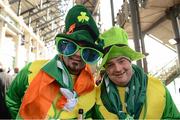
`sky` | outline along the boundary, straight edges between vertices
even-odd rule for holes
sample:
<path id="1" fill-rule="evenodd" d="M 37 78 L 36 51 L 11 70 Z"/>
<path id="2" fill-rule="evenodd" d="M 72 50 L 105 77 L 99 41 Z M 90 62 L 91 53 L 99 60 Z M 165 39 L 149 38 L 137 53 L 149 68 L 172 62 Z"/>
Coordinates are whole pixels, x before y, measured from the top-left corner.
<path id="1" fill-rule="evenodd" d="M 103 31 L 108 29 L 112 27 L 112 23 L 111 12 L 110 0 L 101 0 L 100 3 L 100 7 L 101 19 L 102 27 L 101 25 L 102 31 Z M 123 0 L 113 0 L 114 6 L 114 17 L 116 16 L 118 12 L 121 7 Z"/>

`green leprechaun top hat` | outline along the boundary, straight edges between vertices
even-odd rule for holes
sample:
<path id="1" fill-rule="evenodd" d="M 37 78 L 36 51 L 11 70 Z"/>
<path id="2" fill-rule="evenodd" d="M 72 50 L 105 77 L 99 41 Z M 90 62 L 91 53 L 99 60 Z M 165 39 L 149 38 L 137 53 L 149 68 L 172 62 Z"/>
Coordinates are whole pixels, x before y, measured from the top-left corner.
<path id="1" fill-rule="evenodd" d="M 119 56 L 123 56 L 132 61 L 138 60 L 143 58 L 145 56 L 139 52 L 137 52 L 132 49 L 128 46 L 128 38 L 127 34 L 122 28 L 116 27 L 112 27 L 112 28 L 108 30 L 102 34 L 100 35 L 100 39 L 103 39 L 104 41 L 104 49 L 105 51 L 108 47 L 109 49 L 107 53 L 106 53 L 100 66 L 103 67 L 105 63 L 111 59 Z"/>
<path id="2" fill-rule="evenodd" d="M 59 39 L 63 38 L 61 37 L 73 40 L 75 42 L 84 42 L 88 44 L 89 46 L 99 50 L 99 51 L 103 52 L 103 42 L 98 39 L 99 35 L 99 31 L 97 26 L 91 14 L 88 10 L 87 8 L 86 8 L 82 5 L 76 5 L 69 10 L 65 20 L 65 33 L 59 34 L 56 37 L 56 43 L 58 43 Z"/>

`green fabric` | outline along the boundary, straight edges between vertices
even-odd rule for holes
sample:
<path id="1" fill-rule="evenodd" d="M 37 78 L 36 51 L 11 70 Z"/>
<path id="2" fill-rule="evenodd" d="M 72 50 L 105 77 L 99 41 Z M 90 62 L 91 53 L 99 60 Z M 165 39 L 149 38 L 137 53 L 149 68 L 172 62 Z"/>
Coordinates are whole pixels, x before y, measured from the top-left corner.
<path id="1" fill-rule="evenodd" d="M 94 119 L 101 118 L 96 116 L 96 112 L 94 111 L 95 109 L 95 104 L 88 112 L 84 113 L 85 115 L 84 114 L 85 118 L 86 119 L 90 118 L 88 119 L 92 118 L 90 119 Z"/>
<path id="2" fill-rule="evenodd" d="M 99 30 L 89 10 L 82 5 L 75 5 L 75 6 L 71 8 L 67 14 L 65 21 L 65 28 L 66 32 L 70 30 L 69 29 L 72 24 L 76 23 L 77 28 L 78 27 L 80 26 L 84 26 L 86 25 L 92 29 L 92 32 L 93 30 L 96 36 L 96 39 L 99 35 Z"/>
<path id="3" fill-rule="evenodd" d="M 65 71 L 67 74 L 69 78 L 68 81 L 69 79 L 69 86 L 65 86 L 67 85 L 63 82 L 63 78 L 62 73 L 63 72 L 61 68 L 60 70 L 57 65 L 57 61 L 59 58 L 59 56 L 57 55 L 43 67 L 42 70 L 48 74 L 52 77 L 56 79 L 59 84 L 64 88 L 68 88 L 72 90 L 73 89 L 72 80 L 72 79 L 68 71 L 63 63 L 62 64 L 64 67 Z"/>
<path id="4" fill-rule="evenodd" d="M 29 63 L 18 73 L 16 78 L 13 81 L 7 93 L 6 97 L 6 101 L 7 107 L 8 107 L 10 112 L 13 119 L 15 119 L 18 113 L 21 103 L 21 99 L 23 98 L 24 94 L 29 85 L 28 83 L 28 79 L 29 73 L 30 75 L 32 71 L 29 71 L 29 67 L 30 67 L 32 63 Z M 62 81 L 62 70 L 57 67 L 57 61 L 59 58 L 59 57 L 57 54 L 54 58 L 40 69 L 44 71 L 52 77 L 55 78 L 60 85 L 66 88 L 68 88 L 72 89 L 72 84 L 68 84 L 71 86 L 66 86 Z"/>
<path id="5" fill-rule="evenodd" d="M 26 90 L 28 86 L 28 75 L 30 74 L 29 70 L 28 70 L 31 64 L 32 63 L 30 63 L 26 65 L 17 75 L 10 86 L 7 92 L 6 97 L 6 103 L 9 110 L 11 114 L 12 119 L 15 119 L 18 113 L 21 103 L 21 99 L 23 98 L 24 94 L 24 93 Z"/>
<path id="6" fill-rule="evenodd" d="M 101 89 L 101 99 L 104 105 L 108 111 L 113 113 L 117 115 L 119 119 L 138 119 L 140 115 L 143 105 L 145 102 L 146 96 L 147 80 L 147 76 L 143 71 L 142 69 L 135 65 L 132 65 L 132 67 L 134 71 L 134 73 L 130 81 L 130 82 L 126 88 L 125 98 L 125 102 L 127 105 L 126 109 L 127 113 L 123 112 L 122 109 L 122 102 L 121 102 L 119 93 L 116 85 L 108 78 L 107 74 L 105 74 L 105 76 L 103 79 L 103 81 Z M 107 83 L 109 84 L 106 84 Z"/>
<path id="7" fill-rule="evenodd" d="M 107 62 L 113 58 L 121 56 L 124 56 L 130 59 L 131 61 L 138 60 L 144 57 L 144 55 L 131 49 L 130 47 L 126 46 L 121 47 L 114 45 L 113 45 L 108 52 L 104 57 L 102 62 L 100 66 L 103 67 L 105 64 Z"/>
<path id="8" fill-rule="evenodd" d="M 180 119 L 180 113 L 176 107 L 176 105 L 175 105 L 171 96 L 169 92 L 165 86 L 166 92 L 166 105 L 165 109 L 163 113 L 162 119 Z"/>
<path id="9" fill-rule="evenodd" d="M 113 27 L 106 31 L 100 35 L 100 39 L 103 40 L 104 44 L 104 49 L 108 49 L 106 48 L 110 47 L 109 51 L 105 51 L 107 52 L 103 59 L 103 60 L 100 66 L 102 68 L 105 63 L 109 60 L 116 57 L 120 56 L 124 56 L 128 58 L 132 61 L 141 59 L 145 56 L 139 52 L 137 52 L 132 49 L 128 46 L 128 38 L 127 34 L 122 28 L 118 27 L 114 26 L 116 27 Z M 119 45 L 121 46 L 118 46 Z"/>
<path id="10" fill-rule="evenodd" d="M 113 27 L 110 29 L 106 31 L 102 34 L 100 35 L 100 39 L 105 40 L 104 47 L 105 48 L 109 46 L 117 44 L 121 44 L 128 45 L 128 37 L 126 32 L 121 28 L 114 26 L 116 27 Z"/>
<path id="11" fill-rule="evenodd" d="M 72 40 L 76 42 L 80 42 L 79 41 L 88 43 L 91 46 L 103 52 L 103 45 L 102 41 L 100 41 L 98 37 L 99 37 L 99 30 L 89 10 L 82 5 L 74 5 L 68 12 L 65 21 L 65 32 L 67 33 L 62 33 L 57 35 L 56 38 L 56 44 L 59 37 L 64 37 Z"/>
<path id="12" fill-rule="evenodd" d="M 100 105 L 95 104 L 92 109 L 93 113 L 92 111 L 92 118 L 95 119 L 104 119 L 104 118 L 99 109 Z"/>
<path id="13" fill-rule="evenodd" d="M 12 119 L 21 119 L 19 115 L 18 117 L 18 113 L 21 103 L 21 101 L 27 88 L 29 87 L 28 80 L 28 76 L 34 71 L 29 71 L 30 66 L 34 63 L 30 63 L 27 65 L 19 72 L 9 88 L 9 89 L 6 96 L 6 102 L 7 106 L 9 109 L 12 116 Z M 67 86 L 61 81 L 63 81 L 62 74 L 62 70 L 57 67 L 57 61 L 59 58 L 59 56 L 57 54 L 53 59 L 43 66 L 41 69 L 42 70 L 55 79 L 60 85 L 60 86 L 71 89 L 72 91 L 72 82 L 69 81 L 69 86 Z M 69 74 L 67 70 L 63 64 L 62 64 L 67 74 Z M 90 116 L 90 112 L 86 115 Z M 69 80 L 72 80 L 72 78 L 70 79 L 69 77 Z"/>

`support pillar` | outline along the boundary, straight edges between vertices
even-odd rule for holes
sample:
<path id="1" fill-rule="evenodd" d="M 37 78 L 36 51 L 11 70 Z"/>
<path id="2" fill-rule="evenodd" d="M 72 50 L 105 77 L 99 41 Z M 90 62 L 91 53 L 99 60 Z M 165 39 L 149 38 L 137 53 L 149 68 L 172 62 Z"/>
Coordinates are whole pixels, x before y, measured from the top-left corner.
<path id="1" fill-rule="evenodd" d="M 15 41 L 15 62 L 14 67 L 19 67 L 20 66 L 20 62 L 19 64 L 20 60 L 20 51 L 21 43 L 22 35 L 20 34 L 18 34 Z"/>
<path id="2" fill-rule="evenodd" d="M 26 59 L 27 57 L 26 61 L 27 63 L 30 62 L 31 48 L 31 38 L 29 33 L 25 33 L 25 47 L 27 51 L 26 52 Z"/>
<path id="3" fill-rule="evenodd" d="M 22 5 L 22 1 L 20 0 L 19 0 L 18 7 L 17 16 L 20 16 L 21 12 Z"/>
<path id="4" fill-rule="evenodd" d="M 146 52 L 144 40 L 145 34 L 143 34 L 145 33 L 141 34 L 141 43 L 142 49 L 142 53 L 146 56 L 149 54 L 147 53 Z M 142 61 L 143 63 L 144 72 L 148 73 L 148 65 L 146 57 L 145 58 L 144 57 Z"/>
<path id="5" fill-rule="evenodd" d="M 137 52 L 141 52 L 140 41 L 139 42 L 140 38 L 140 33 L 141 31 L 140 26 L 140 22 L 138 18 L 139 12 L 138 7 L 137 0 L 129 0 L 130 8 L 131 17 L 132 25 L 133 33 L 133 37 L 135 48 L 135 49 Z M 142 68 L 142 60 L 138 60 L 137 63 L 138 66 Z"/>
<path id="6" fill-rule="evenodd" d="M 177 5 L 172 7 L 167 12 L 168 16 L 169 15 L 172 25 L 175 37 L 175 39 L 177 43 L 176 45 L 178 57 L 178 69 L 180 72 L 180 26 L 178 18 L 178 16 L 180 12 L 180 5 Z"/>
<path id="7" fill-rule="evenodd" d="M 39 43 L 37 41 L 35 44 L 36 48 L 35 46 L 35 59 L 38 60 L 39 58 L 39 51 L 40 53 L 39 48 Z"/>
<path id="8" fill-rule="evenodd" d="M 114 7 L 113 0 L 110 0 L 111 10 L 112 22 L 112 26 L 116 25 L 115 24 L 114 19 Z"/>
<path id="9" fill-rule="evenodd" d="M 5 37 L 6 29 L 7 25 L 3 22 L 5 21 L 0 21 L 0 60 L 2 63 L 3 59 L 3 53 L 4 49 L 3 51 L 3 45 L 5 41 Z"/>

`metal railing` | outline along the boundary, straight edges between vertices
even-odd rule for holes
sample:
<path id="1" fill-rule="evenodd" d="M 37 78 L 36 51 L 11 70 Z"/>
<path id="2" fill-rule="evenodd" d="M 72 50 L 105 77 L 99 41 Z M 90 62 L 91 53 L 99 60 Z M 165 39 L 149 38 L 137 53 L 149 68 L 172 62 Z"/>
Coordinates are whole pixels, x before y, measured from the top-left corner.
<path id="1" fill-rule="evenodd" d="M 154 73 L 149 72 L 151 73 L 150 74 L 162 80 L 166 85 L 170 83 L 172 81 L 179 75 L 180 75 L 180 73 L 178 59 L 176 56 L 174 59 L 173 59 L 168 63 L 160 69 L 156 71 L 158 72 Z"/>

